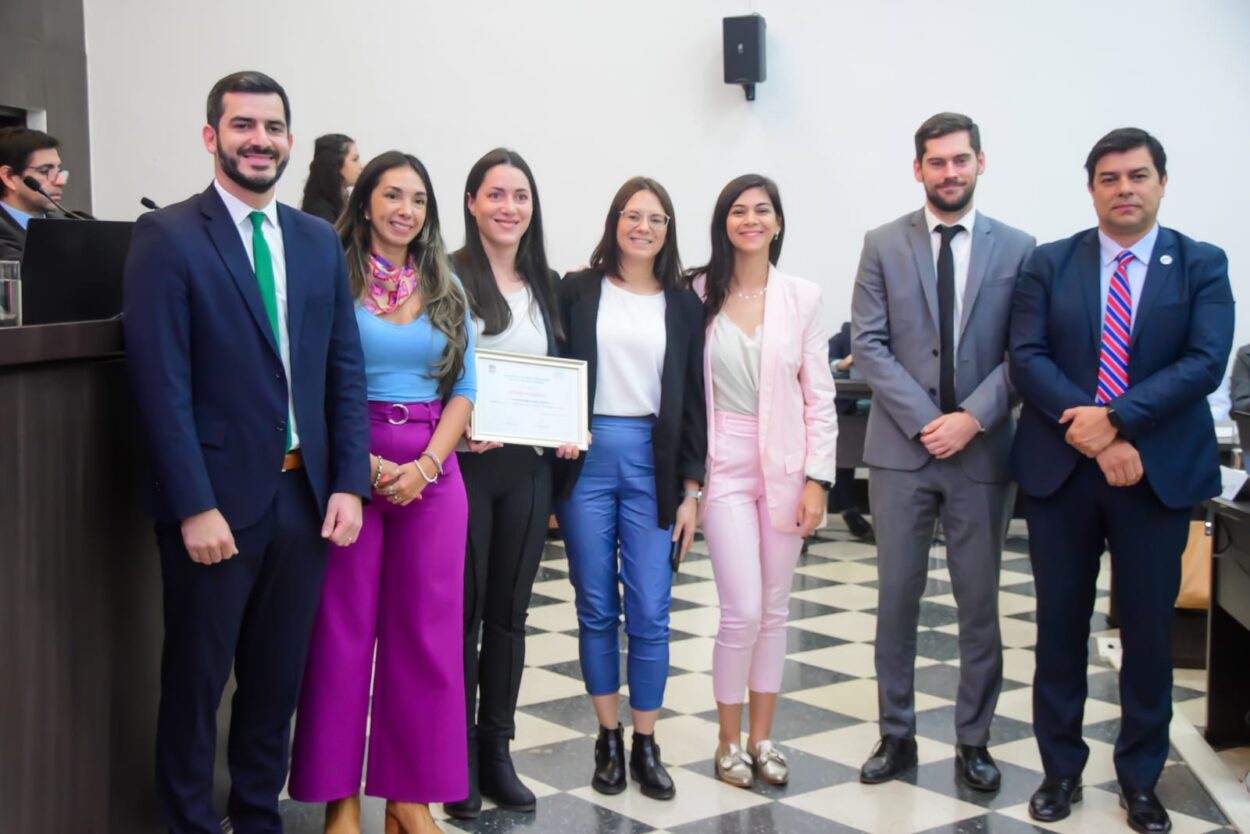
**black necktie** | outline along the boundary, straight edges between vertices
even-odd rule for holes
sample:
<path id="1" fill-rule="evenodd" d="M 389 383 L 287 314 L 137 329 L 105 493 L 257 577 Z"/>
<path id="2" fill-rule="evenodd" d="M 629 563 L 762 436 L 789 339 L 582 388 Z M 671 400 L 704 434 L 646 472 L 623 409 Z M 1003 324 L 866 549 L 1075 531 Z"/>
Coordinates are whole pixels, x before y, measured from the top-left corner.
<path id="1" fill-rule="evenodd" d="M 951 242 L 955 235 L 964 230 L 961 225 L 945 226 L 940 224 L 935 227 L 941 238 L 937 262 L 937 276 L 939 307 L 940 351 L 940 370 L 939 405 L 944 414 L 957 411 L 954 378 L 955 353 L 954 348 L 954 321 L 955 299 L 954 263 Z"/>

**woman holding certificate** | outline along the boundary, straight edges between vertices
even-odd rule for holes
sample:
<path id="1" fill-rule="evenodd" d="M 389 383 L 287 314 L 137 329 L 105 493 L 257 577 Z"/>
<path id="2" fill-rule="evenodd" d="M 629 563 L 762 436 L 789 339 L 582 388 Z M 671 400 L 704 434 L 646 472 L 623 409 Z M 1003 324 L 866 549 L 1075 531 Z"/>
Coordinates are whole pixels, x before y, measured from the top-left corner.
<path id="1" fill-rule="evenodd" d="M 718 198 L 711 223 L 712 255 L 708 265 L 692 272 L 694 290 L 703 298 L 706 322 L 705 393 L 709 422 L 707 487 L 702 523 L 720 599 L 721 619 L 713 656 L 713 687 L 719 715 L 719 745 L 714 756 L 716 776 L 729 784 L 749 788 L 755 780 L 784 785 L 790 776 L 786 759 L 769 739 L 783 669 L 790 585 L 804 539 L 820 524 L 835 468 L 836 422 L 819 286 L 776 270 L 784 239 L 784 217 L 777 185 L 763 176 L 746 175 L 729 182 Z M 740 748 L 743 699 L 750 690 L 748 747 Z"/>
<path id="2" fill-rule="evenodd" d="M 551 456 L 532 446 L 467 441 L 468 452 L 459 458 L 468 498 L 468 547 L 464 575 L 464 630 L 463 641 L 469 772 L 468 798 L 444 806 L 450 815 L 467 820 L 479 816 L 483 795 L 509 811 L 533 811 L 535 796 L 517 777 L 508 747 L 515 734 L 515 712 L 525 657 L 525 625 L 532 588 L 543 551 L 552 497 Z M 554 289 L 559 277 L 548 268 L 544 246 L 541 205 L 530 169 L 519 154 L 499 147 L 479 159 L 469 171 L 464 193 L 465 246 L 453 255 L 453 265 L 467 292 L 479 349 L 543 356 L 558 356 L 559 321 L 555 314 Z M 558 456 L 576 458 L 580 452 L 575 445 L 557 449 Z"/>
<path id="3" fill-rule="evenodd" d="M 706 427 L 703 393 L 703 315 L 697 296 L 682 287 L 673 208 L 667 192 L 656 181 L 638 176 L 626 182 L 612 201 L 601 238 L 592 255 L 592 268 L 566 277 L 559 288 L 560 318 L 567 337 L 565 356 L 588 361 L 593 444 L 584 458 L 562 465 L 556 512 L 565 541 L 578 616 L 581 670 L 599 722 L 592 787 L 602 793 L 617 794 L 626 788 L 625 756 L 618 701 L 622 582 L 633 733 L 629 773 L 648 797 L 670 800 L 676 790 L 661 762 L 653 731 L 664 694 L 668 668 L 669 609 L 673 568 L 693 539 L 705 463 Z"/>
<path id="4" fill-rule="evenodd" d="M 291 796 L 304 802 L 327 802 L 326 832 L 359 832 L 359 796 L 367 726 L 369 742 L 366 793 L 386 798 L 387 834 L 438 832 L 427 805 L 465 797 L 467 764 L 464 724 L 450 718 L 464 708 L 461 619 L 467 507 L 454 449 L 465 428 L 475 396 L 474 336 L 463 291 L 451 272 L 440 235 L 437 205 L 426 169 L 415 157 L 392 150 L 369 162 L 344 210 L 340 226 L 365 360 L 371 431 L 370 467 L 375 492 L 356 543 L 331 551 L 300 697 L 289 788 Z M 306 315 L 314 315 L 316 301 L 310 299 Z"/>

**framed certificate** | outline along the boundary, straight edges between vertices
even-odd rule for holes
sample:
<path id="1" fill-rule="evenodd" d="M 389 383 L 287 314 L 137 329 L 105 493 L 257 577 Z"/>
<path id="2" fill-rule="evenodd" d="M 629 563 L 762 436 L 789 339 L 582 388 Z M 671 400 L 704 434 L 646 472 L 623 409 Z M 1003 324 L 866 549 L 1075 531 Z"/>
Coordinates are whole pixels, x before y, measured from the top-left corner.
<path id="1" fill-rule="evenodd" d="M 472 440 L 554 448 L 571 443 L 583 450 L 587 449 L 586 437 L 589 431 L 587 363 L 583 361 L 478 349 L 476 353 L 477 394 L 470 424 Z"/>

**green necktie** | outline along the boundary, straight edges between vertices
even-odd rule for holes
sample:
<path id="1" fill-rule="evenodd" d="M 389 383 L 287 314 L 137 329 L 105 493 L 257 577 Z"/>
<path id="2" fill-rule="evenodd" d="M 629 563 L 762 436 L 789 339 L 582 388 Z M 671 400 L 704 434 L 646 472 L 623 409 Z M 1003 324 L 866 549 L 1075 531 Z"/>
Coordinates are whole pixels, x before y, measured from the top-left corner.
<path id="1" fill-rule="evenodd" d="M 254 211 L 249 216 L 253 226 L 253 252 L 254 268 L 260 293 L 276 343 L 280 349 L 281 339 L 280 334 L 275 281 L 271 253 L 263 232 L 263 224 L 265 216 L 262 212 Z M 291 447 L 291 428 L 289 414 L 285 423 L 285 450 L 289 451 Z"/>

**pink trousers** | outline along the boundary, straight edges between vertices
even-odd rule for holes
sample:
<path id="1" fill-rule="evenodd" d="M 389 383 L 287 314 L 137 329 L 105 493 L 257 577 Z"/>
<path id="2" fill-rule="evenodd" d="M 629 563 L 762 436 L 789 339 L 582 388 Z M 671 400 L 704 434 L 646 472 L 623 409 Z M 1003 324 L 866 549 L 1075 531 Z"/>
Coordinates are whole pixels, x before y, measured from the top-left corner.
<path id="1" fill-rule="evenodd" d="M 803 542 L 796 525 L 792 533 L 776 530 L 768 515 L 758 441 L 758 423 L 755 417 L 714 411 L 711 430 L 715 432 L 715 454 L 709 462 L 708 485 L 703 525 L 720 601 L 720 623 L 713 656 L 713 688 L 717 703 L 742 704 L 746 688 L 761 693 L 779 692 L 785 654 L 788 605 L 791 583 Z M 794 483 L 783 485 L 784 495 L 774 496 L 796 511 L 804 480 L 802 473 L 796 473 Z"/>

